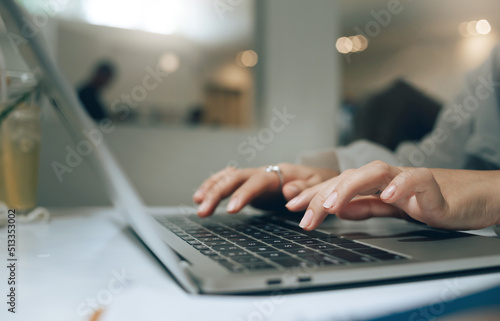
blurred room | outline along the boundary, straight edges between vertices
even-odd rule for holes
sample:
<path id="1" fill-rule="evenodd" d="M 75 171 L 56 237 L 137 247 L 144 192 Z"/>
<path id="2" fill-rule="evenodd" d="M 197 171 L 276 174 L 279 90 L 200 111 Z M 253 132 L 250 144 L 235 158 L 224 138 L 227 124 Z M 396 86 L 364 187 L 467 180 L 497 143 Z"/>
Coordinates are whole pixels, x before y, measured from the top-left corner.
<path id="1" fill-rule="evenodd" d="M 110 61 L 116 70 L 113 79 L 102 93 L 102 102 L 115 128 L 105 138 L 146 203 L 151 206 L 191 204 L 190 194 L 204 178 L 227 165 L 248 167 L 280 162 L 294 162 L 300 152 L 335 146 L 372 134 L 356 134 L 354 114 L 376 95 L 391 88 L 396 81 L 404 81 L 420 95 L 432 100 L 439 107 L 450 101 L 460 87 L 464 74 L 481 63 L 498 41 L 499 18 L 494 15 L 500 5 L 491 1 L 401 1 L 399 5 L 390 7 L 391 1 L 318 1 L 313 4 L 302 1 L 253 1 L 171 0 L 167 1 L 65 0 L 54 1 L 23 0 L 47 38 L 53 56 L 76 90 L 83 85 L 99 62 Z M 65 163 L 69 147 L 74 146 L 50 109 L 44 111 L 43 140 L 40 173 L 39 203 L 46 206 L 65 205 L 99 205 L 110 204 L 102 187 L 97 185 L 91 169 L 85 159 L 62 177 L 55 175 L 53 162 Z M 19 57 L 10 47 L 8 37 L 4 34 L 1 41 L 9 64 L 14 69 L 26 69 Z"/>

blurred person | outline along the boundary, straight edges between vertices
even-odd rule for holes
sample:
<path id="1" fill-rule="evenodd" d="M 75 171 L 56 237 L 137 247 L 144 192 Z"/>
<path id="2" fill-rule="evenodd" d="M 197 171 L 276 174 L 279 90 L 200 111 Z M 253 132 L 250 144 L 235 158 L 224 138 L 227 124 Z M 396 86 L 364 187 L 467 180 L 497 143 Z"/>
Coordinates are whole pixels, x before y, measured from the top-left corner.
<path id="1" fill-rule="evenodd" d="M 78 90 L 78 96 L 83 105 L 86 109 L 90 117 L 97 121 L 107 118 L 107 114 L 106 109 L 101 99 L 102 91 L 111 83 L 115 76 L 115 67 L 110 61 L 102 61 L 97 64 L 91 76 L 86 83 L 83 84 Z"/>
<path id="2" fill-rule="evenodd" d="M 384 146 L 393 151 L 397 148 L 399 144 L 405 141 L 415 141 L 420 140 L 429 132 L 433 129 L 437 117 L 441 108 L 441 104 L 426 95 L 404 80 L 398 79 L 387 88 L 368 98 L 357 111 L 354 116 L 353 140 L 366 139 L 370 141 Z"/>
<path id="3" fill-rule="evenodd" d="M 286 209 L 293 211 L 306 211 L 300 225 L 307 230 L 315 229 L 330 213 L 346 219 L 363 219 L 373 216 L 388 216 L 409 217 L 432 226 L 454 229 L 474 229 L 500 223 L 499 189 L 500 185 L 500 91 L 498 87 L 500 74 L 500 47 L 496 47 L 486 62 L 466 76 L 464 86 L 453 102 L 441 110 L 433 130 L 419 142 L 403 142 L 393 151 L 374 143 L 361 140 L 344 147 L 301 155 L 299 165 L 283 164 L 273 167 L 247 168 L 243 169 L 227 168 L 207 179 L 194 194 L 193 200 L 199 204 L 198 215 L 204 217 L 211 215 L 221 200 L 230 196 L 226 210 L 230 213 L 236 213 L 248 204 L 265 209 Z M 410 167 L 426 167 L 429 169 L 414 169 Z"/>

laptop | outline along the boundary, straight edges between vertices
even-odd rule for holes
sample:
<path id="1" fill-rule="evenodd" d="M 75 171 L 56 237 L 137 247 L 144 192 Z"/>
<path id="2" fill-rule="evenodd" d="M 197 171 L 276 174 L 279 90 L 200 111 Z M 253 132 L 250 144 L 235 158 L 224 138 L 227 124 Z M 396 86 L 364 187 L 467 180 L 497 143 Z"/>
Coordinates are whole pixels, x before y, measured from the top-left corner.
<path id="1" fill-rule="evenodd" d="M 302 230 L 292 216 L 274 215 L 251 212 L 235 215 L 219 213 L 210 218 L 202 219 L 180 208 L 170 208 L 161 213 L 150 214 L 103 140 L 90 138 L 100 136 L 99 130 L 86 114 L 69 83 L 63 76 L 49 56 L 40 32 L 23 33 L 30 17 L 14 0 L 1 0 L 0 5 L 0 14 L 12 39 L 16 39 L 17 48 L 31 69 L 40 80 L 44 91 L 51 100 L 69 134 L 78 142 L 83 140 L 96 142 L 92 154 L 88 157 L 117 209 L 123 214 L 136 234 L 188 293 L 231 293 L 269 292 L 286 289 L 303 289 L 330 286 L 350 285 L 496 267 L 500 267 L 500 239 L 436 229 L 392 218 L 377 218 L 362 222 L 351 222 L 335 219 L 327 220 L 317 231 L 309 232 Z"/>

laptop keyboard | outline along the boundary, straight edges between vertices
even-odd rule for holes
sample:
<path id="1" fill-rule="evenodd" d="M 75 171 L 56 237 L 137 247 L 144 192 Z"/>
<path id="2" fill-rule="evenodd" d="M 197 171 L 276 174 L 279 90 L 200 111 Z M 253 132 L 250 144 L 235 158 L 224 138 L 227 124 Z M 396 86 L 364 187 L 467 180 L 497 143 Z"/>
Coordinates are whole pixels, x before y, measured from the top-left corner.
<path id="1" fill-rule="evenodd" d="M 285 222 L 266 219 L 261 217 L 257 218 L 251 218 L 239 216 L 215 216 L 208 219 L 202 219 L 195 216 L 184 216 L 166 217 L 155 217 L 159 222 L 194 248 L 231 271 L 236 272 L 259 270 L 342 265 L 350 264 L 371 263 L 381 261 L 406 259 L 406 257 L 340 237 L 318 231 L 307 232 L 299 227 Z"/>

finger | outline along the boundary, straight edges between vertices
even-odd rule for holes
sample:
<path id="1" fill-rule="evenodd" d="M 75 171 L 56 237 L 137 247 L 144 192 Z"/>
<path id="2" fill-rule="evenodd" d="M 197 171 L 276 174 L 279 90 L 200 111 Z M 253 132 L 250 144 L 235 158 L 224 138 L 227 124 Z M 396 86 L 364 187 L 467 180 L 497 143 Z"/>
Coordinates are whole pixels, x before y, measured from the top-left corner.
<path id="1" fill-rule="evenodd" d="M 300 179 L 289 182 L 285 184 L 282 189 L 282 192 L 286 200 L 290 200 L 296 197 L 306 189 L 318 184 L 321 182 L 321 177 L 318 175 L 314 175 L 307 179 Z"/>
<path id="2" fill-rule="evenodd" d="M 299 224 L 299 226 L 306 230 L 310 231 L 313 230 L 319 226 L 329 214 L 325 209 L 323 205 L 326 199 L 332 192 L 336 188 L 338 181 L 337 179 L 332 179 L 321 184 L 319 184 L 314 188 L 320 187 L 320 189 L 314 196 L 310 201 L 304 216 Z"/>
<path id="3" fill-rule="evenodd" d="M 193 195 L 193 201 L 197 203 L 201 203 L 203 200 L 207 191 L 211 189 L 211 187 L 215 184 L 220 180 L 231 176 L 231 174 L 235 172 L 237 169 L 233 167 L 228 167 L 214 174 L 209 178 L 202 183 L 202 184 Z"/>
<path id="4" fill-rule="evenodd" d="M 342 173 L 339 177 L 336 187 L 332 190 L 323 204 L 323 207 L 331 214 L 338 212 L 352 200 L 357 194 L 367 195 L 375 193 L 386 188 L 395 176 L 396 177 L 402 171 L 397 168 L 380 161 L 375 161 L 356 170 Z"/>
<path id="5" fill-rule="evenodd" d="M 265 173 L 260 174 L 252 176 L 247 180 L 233 193 L 226 209 L 230 213 L 235 213 L 241 210 L 245 206 L 249 204 L 252 200 L 266 192 L 275 191 L 276 187 L 271 183 L 275 181 L 275 178 Z"/>
<path id="6" fill-rule="evenodd" d="M 400 218 L 405 216 L 404 212 L 400 209 L 396 207 L 389 204 L 385 203 L 378 198 L 372 197 L 365 197 L 363 198 L 356 199 L 348 203 L 340 212 L 336 213 L 339 218 L 350 220 L 363 220 L 374 217 L 393 217 Z"/>
<path id="7" fill-rule="evenodd" d="M 380 196 L 383 201 L 387 203 L 393 204 L 401 208 L 415 219 L 426 223 L 433 226 L 446 224 L 447 222 L 443 221 L 443 216 L 447 214 L 448 205 L 444 198 L 439 186 L 430 169 L 422 168 L 418 168 L 405 171 L 396 176 L 393 180 Z"/>
<path id="8" fill-rule="evenodd" d="M 292 199 L 285 205 L 288 210 L 295 212 L 302 211 L 306 209 L 310 203 L 317 193 L 333 182 L 330 180 L 307 188 L 303 191 L 296 197 Z"/>
<path id="9" fill-rule="evenodd" d="M 220 202 L 222 200 L 227 197 L 240 186 L 246 181 L 251 174 L 249 169 L 245 169 L 243 170 L 235 171 L 226 175 L 219 177 L 219 180 L 215 181 L 210 185 L 208 190 L 206 191 L 202 202 L 198 208 L 198 216 L 205 217 L 213 213 L 213 212 Z"/>

